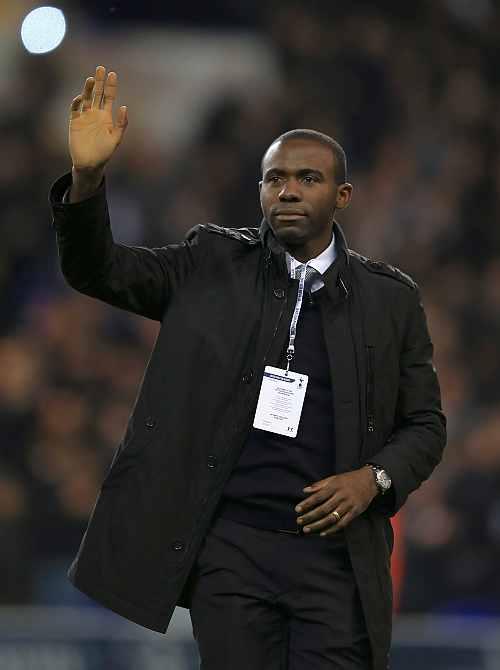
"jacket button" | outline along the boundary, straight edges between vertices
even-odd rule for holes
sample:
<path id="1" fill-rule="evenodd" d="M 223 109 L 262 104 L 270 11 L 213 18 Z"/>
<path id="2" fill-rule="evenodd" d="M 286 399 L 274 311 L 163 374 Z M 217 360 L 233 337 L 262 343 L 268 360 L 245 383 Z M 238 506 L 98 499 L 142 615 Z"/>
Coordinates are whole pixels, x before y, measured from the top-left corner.
<path id="1" fill-rule="evenodd" d="M 184 543 L 180 541 L 177 540 L 172 543 L 171 548 L 175 551 L 180 551 L 184 549 Z"/>
<path id="2" fill-rule="evenodd" d="M 254 372 L 253 374 L 253 370 L 248 370 L 242 377 L 242 381 L 245 383 L 250 384 L 253 378 Z"/>
<path id="3" fill-rule="evenodd" d="M 146 422 L 145 420 L 145 425 L 147 429 L 151 429 L 155 427 L 156 423 L 153 417 L 147 417 Z"/>
<path id="4" fill-rule="evenodd" d="M 207 464 L 209 468 L 213 468 L 217 467 L 218 463 L 218 460 L 216 456 L 210 455 L 207 460 Z"/>
<path id="5" fill-rule="evenodd" d="M 273 292 L 275 297 L 279 299 L 283 299 L 285 293 L 283 288 L 275 288 Z"/>

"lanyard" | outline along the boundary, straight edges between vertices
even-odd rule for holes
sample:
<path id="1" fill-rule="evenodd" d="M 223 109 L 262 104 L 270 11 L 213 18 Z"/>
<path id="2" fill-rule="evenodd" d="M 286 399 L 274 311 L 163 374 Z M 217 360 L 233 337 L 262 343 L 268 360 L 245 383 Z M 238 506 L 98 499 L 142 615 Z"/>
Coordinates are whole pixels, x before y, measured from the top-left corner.
<path id="1" fill-rule="evenodd" d="M 299 285 L 296 303 L 290 326 L 289 337 L 289 342 L 287 350 L 287 365 L 285 375 L 288 375 L 290 364 L 293 358 L 295 349 L 294 344 L 296 333 L 296 328 L 303 300 L 303 296 L 305 283 L 305 277 L 308 264 L 307 262 L 304 266 L 299 278 Z M 295 266 L 293 266 L 292 273 L 292 278 L 295 278 Z"/>

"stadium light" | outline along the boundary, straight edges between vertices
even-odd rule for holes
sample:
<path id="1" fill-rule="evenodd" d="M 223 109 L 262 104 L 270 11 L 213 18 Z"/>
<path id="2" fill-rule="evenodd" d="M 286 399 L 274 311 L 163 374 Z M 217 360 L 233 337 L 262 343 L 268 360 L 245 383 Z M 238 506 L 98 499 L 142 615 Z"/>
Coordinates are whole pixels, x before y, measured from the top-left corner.
<path id="1" fill-rule="evenodd" d="M 21 28 L 21 39 L 26 50 L 33 54 L 41 54 L 50 52 L 59 46 L 64 38 L 66 31 L 66 21 L 63 13 L 60 9 L 50 6 L 43 6 L 30 11 L 24 19 Z"/>

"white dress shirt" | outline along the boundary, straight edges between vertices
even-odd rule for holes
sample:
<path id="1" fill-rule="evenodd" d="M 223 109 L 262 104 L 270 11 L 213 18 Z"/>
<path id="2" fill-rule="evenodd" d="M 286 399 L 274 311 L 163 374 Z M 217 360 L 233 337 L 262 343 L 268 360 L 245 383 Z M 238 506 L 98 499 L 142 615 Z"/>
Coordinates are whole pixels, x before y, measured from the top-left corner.
<path id="1" fill-rule="evenodd" d="M 311 286 L 311 292 L 317 291 L 324 286 L 324 283 L 321 276 L 334 261 L 336 257 L 335 238 L 333 231 L 332 230 L 332 238 L 330 243 L 326 249 L 314 258 L 308 261 L 308 265 L 312 266 L 319 274 L 315 276 Z M 292 275 L 292 269 L 296 269 L 299 265 L 303 265 L 304 263 L 296 259 L 288 252 L 286 252 L 286 259 L 288 271 L 290 276 Z"/>

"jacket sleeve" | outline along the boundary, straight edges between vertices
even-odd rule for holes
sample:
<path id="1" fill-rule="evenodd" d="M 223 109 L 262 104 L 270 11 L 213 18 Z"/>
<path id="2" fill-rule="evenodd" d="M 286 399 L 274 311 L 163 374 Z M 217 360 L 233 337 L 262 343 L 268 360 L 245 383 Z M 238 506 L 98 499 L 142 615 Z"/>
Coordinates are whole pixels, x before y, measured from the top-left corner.
<path id="1" fill-rule="evenodd" d="M 375 500 L 377 509 L 391 516 L 401 508 L 410 493 L 419 487 L 423 481 L 427 479 L 441 459 L 446 440 L 446 420 L 442 410 L 439 384 L 435 368 L 432 361 L 433 349 L 428 330 L 427 323 L 418 288 L 411 291 L 411 299 L 406 331 L 400 356 L 400 377 L 395 428 L 386 445 L 369 460 L 385 468 L 392 479 L 392 492 L 383 496 L 378 496 Z"/>
<path id="2" fill-rule="evenodd" d="M 69 285 L 80 292 L 125 310 L 156 320 L 161 321 L 170 296 L 196 268 L 199 258 L 197 226 L 191 229 L 182 243 L 153 248 L 115 243 L 112 234 L 106 196 L 106 185 L 104 179 L 98 190 L 91 197 L 77 203 L 66 203 L 63 199 L 72 182 L 71 174 L 66 174 L 57 180 L 51 188 L 49 199 L 53 214 L 53 225 L 56 235 L 61 271 Z"/>

